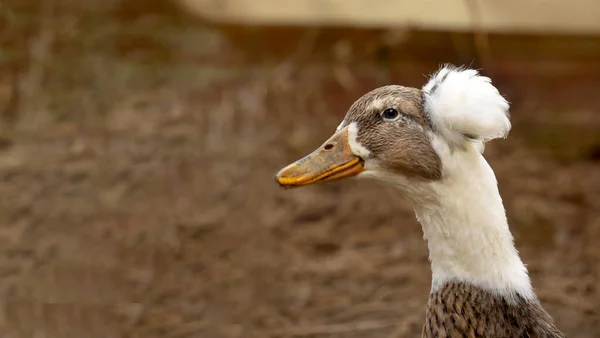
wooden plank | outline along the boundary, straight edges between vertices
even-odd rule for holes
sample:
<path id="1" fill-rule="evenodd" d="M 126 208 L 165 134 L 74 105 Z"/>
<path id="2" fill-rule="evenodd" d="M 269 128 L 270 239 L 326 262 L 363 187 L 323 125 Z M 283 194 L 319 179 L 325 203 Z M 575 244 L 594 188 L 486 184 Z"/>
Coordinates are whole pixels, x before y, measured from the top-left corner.
<path id="1" fill-rule="evenodd" d="M 477 28 L 492 32 L 515 33 L 555 33 L 596 34 L 600 33 L 600 1 L 596 0 L 415 0 L 175 0 L 199 16 L 214 22 L 247 25 L 289 25 L 312 26 L 348 26 L 378 28 L 399 27 L 423 29 L 435 29 L 459 31 L 471 31 Z"/>

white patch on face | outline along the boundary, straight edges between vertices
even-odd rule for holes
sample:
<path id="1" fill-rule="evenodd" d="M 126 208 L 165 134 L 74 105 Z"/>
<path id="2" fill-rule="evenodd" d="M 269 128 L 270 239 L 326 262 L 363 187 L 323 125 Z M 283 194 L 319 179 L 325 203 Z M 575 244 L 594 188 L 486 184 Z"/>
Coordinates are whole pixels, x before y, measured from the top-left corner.
<path id="1" fill-rule="evenodd" d="M 336 132 L 339 132 L 343 127 L 345 123 L 345 120 L 343 120 L 338 126 L 336 129 Z"/>
<path id="2" fill-rule="evenodd" d="M 380 98 L 375 98 L 370 104 L 369 110 L 376 111 L 381 111 L 387 108 L 393 108 L 391 107 L 385 107 L 385 100 L 384 100 Z"/>
<path id="3" fill-rule="evenodd" d="M 353 122 L 348 125 L 348 141 L 350 148 L 354 154 L 364 159 L 368 158 L 371 152 L 366 148 L 357 140 L 358 132 L 358 128 L 356 122 Z"/>

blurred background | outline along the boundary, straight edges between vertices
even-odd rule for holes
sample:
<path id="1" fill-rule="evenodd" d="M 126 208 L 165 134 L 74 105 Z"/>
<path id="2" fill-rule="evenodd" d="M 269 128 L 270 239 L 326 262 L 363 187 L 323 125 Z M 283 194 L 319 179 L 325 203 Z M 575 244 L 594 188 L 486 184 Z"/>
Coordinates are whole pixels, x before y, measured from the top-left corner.
<path id="1" fill-rule="evenodd" d="M 273 181 L 275 171 L 317 147 L 334 131 L 352 102 L 371 88 L 390 83 L 421 87 L 442 62 L 482 68 L 512 104 L 513 129 L 508 139 L 490 142 L 485 154 L 496 172 L 515 240 L 542 302 L 568 337 L 600 337 L 600 5 L 595 1 L 462 1 L 206 0 L 0 0 L 0 337 L 215 337 L 420 337 L 431 278 L 426 245 L 409 204 L 389 189 L 367 182 L 350 180 L 289 191 L 280 190 Z"/>

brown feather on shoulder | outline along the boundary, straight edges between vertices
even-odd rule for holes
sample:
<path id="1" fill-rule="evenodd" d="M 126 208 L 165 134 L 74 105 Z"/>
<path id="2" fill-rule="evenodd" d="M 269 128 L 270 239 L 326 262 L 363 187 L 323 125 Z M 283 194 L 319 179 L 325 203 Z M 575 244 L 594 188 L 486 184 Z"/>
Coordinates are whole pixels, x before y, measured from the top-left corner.
<path id="1" fill-rule="evenodd" d="M 552 338 L 565 337 L 555 326 L 553 321 L 549 315 L 541 306 L 538 300 L 526 300 L 517 296 L 514 302 L 510 302 L 478 287 L 464 283 L 447 283 L 434 292 L 430 294 L 427 308 L 426 321 L 423 330 L 423 337 L 449 338 L 460 337 L 517 337 L 540 338 Z"/>

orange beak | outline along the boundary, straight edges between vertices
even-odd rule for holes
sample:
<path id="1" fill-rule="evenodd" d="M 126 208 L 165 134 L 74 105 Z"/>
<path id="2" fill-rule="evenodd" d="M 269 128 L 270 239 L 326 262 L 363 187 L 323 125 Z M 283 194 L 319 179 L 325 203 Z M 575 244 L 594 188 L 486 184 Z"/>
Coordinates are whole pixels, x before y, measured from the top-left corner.
<path id="1" fill-rule="evenodd" d="M 364 165 L 364 161 L 353 153 L 348 142 L 348 131 L 346 127 L 336 133 L 320 147 L 305 157 L 287 166 L 279 171 L 276 175 L 276 180 L 282 187 L 294 187 L 307 185 L 335 180 L 356 175 L 363 171 Z"/>

